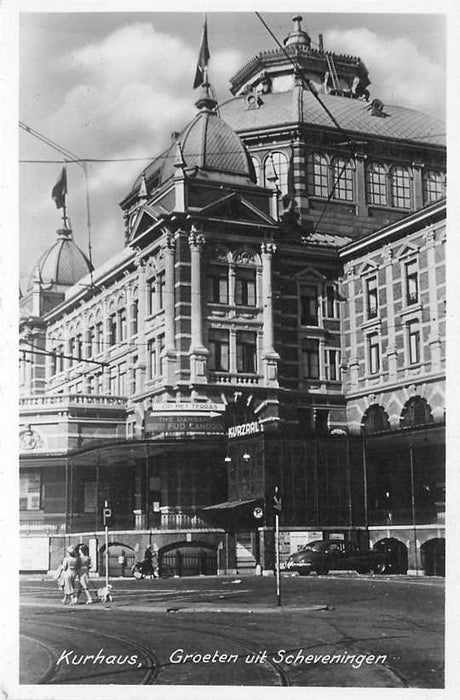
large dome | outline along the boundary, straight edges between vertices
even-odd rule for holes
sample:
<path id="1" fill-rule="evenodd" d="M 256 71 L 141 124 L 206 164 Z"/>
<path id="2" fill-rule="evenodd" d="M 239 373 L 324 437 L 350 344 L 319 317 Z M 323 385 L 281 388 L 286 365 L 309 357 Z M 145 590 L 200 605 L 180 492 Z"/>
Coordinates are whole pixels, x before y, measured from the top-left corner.
<path id="1" fill-rule="evenodd" d="M 219 117 L 215 110 L 216 104 L 209 91 L 209 85 L 203 85 L 201 94 L 196 104 L 200 111 L 196 116 L 175 139 L 167 151 L 159 157 L 154 160 L 136 180 L 131 191 L 131 195 L 139 191 L 144 176 L 149 191 L 158 187 L 174 176 L 175 169 L 174 164 L 176 160 L 179 145 L 184 166 L 188 170 L 196 168 L 200 171 L 206 171 L 211 173 L 221 173 L 241 178 L 245 184 L 256 183 L 256 177 L 251 159 L 241 140 L 232 127 Z"/>
<path id="2" fill-rule="evenodd" d="M 87 274 L 92 271 L 93 268 L 89 260 L 76 244 L 73 239 L 71 230 L 67 229 L 62 229 L 57 232 L 58 238 L 56 242 L 46 251 L 41 256 L 35 265 L 29 279 L 28 290 L 32 289 L 34 281 L 37 280 L 45 284 L 71 286 Z"/>

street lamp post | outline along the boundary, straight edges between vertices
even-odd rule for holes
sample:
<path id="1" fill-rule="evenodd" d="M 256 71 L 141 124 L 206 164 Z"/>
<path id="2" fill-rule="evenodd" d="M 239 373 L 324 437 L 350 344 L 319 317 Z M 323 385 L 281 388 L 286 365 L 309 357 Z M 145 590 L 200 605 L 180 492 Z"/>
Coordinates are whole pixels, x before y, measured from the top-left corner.
<path id="1" fill-rule="evenodd" d="M 419 573 L 418 565 L 417 542 L 416 514 L 415 503 L 415 494 L 414 471 L 413 444 L 411 442 L 409 446 L 410 468 L 411 494 L 411 507 L 412 527 L 413 531 L 414 553 L 414 559 L 416 575 Z"/>

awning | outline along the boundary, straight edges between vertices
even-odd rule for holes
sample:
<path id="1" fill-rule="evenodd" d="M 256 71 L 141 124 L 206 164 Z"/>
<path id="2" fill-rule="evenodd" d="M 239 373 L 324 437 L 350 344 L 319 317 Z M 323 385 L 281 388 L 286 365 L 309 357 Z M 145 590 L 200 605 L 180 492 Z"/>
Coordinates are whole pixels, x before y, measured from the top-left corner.
<path id="1" fill-rule="evenodd" d="M 253 498 L 253 499 L 234 501 L 229 501 L 225 502 L 202 508 L 203 511 L 215 510 L 218 511 L 230 510 L 234 510 L 239 507 L 256 503 L 262 500 L 261 499 Z"/>

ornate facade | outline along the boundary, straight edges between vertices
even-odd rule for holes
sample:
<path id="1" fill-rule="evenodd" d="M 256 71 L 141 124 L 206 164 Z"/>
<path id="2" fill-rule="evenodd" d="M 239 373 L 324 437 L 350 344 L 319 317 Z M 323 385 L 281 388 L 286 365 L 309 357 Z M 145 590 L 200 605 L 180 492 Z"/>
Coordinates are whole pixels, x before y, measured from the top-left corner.
<path id="1" fill-rule="evenodd" d="M 385 106 L 369 97 L 367 72 L 360 59 L 313 50 L 298 17 L 285 43 L 287 55 L 277 50 L 256 56 L 232 80 L 233 97 L 218 109 L 207 84 L 202 87 L 195 118 L 139 176 L 122 202 L 125 248 L 94 271 L 66 229 L 58 232 L 58 243 L 39 260 L 28 294 L 21 300 L 21 524 L 24 534 L 59 538 L 69 533 L 89 533 L 96 544 L 105 500 L 112 506 L 111 528 L 132 552 L 153 538 L 161 553 L 188 547 L 213 553 L 218 570 L 236 570 L 259 563 L 269 571 L 273 561 L 271 498 L 276 484 L 283 492 L 286 551 L 312 535 L 345 536 L 374 541 L 395 534 L 396 516 L 378 506 L 381 471 L 370 434 L 387 434 L 386 449 L 403 430 L 420 434 L 436 425 L 436 477 L 430 478 L 430 504 L 437 488 L 437 505 L 407 516 L 423 536 L 443 524 L 439 494 L 443 481 L 444 351 L 442 230 L 445 160 L 439 121 L 408 109 Z M 385 510 L 383 523 L 371 513 Z M 415 549 L 410 565 L 420 566 Z M 408 494 L 415 493 L 414 474 Z M 253 514 L 261 507 L 262 522 Z"/>

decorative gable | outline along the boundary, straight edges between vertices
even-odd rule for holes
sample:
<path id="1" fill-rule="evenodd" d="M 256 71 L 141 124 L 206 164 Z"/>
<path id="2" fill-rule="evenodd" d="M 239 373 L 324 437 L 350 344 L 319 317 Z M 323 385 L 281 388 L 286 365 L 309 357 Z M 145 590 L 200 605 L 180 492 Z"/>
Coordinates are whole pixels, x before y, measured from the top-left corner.
<path id="1" fill-rule="evenodd" d="M 275 225 L 276 223 L 272 218 L 249 202 L 238 193 L 232 193 L 200 209 L 198 213 L 203 217 L 241 222 L 255 223 L 265 225 Z"/>
<path id="2" fill-rule="evenodd" d="M 362 277 L 366 277 L 365 276 L 377 274 L 379 268 L 378 267 L 373 261 L 366 261 L 358 270 L 358 275 Z"/>

